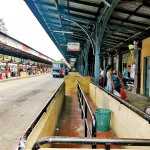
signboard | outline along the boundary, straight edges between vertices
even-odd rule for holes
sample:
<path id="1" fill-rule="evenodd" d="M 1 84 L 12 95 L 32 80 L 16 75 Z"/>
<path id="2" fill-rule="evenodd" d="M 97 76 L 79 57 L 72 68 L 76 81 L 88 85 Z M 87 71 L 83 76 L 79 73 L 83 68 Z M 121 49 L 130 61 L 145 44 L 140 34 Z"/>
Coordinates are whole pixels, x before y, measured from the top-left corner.
<path id="1" fill-rule="evenodd" d="M 74 65 L 74 62 L 70 62 L 71 65 Z"/>
<path id="2" fill-rule="evenodd" d="M 62 62 L 60 61 L 54 61 L 54 63 L 58 64 L 62 64 Z"/>
<path id="3" fill-rule="evenodd" d="M 76 62 L 76 58 L 70 58 L 70 62 Z"/>
<path id="4" fill-rule="evenodd" d="M 74 64 L 70 64 L 71 67 L 74 67 Z"/>
<path id="5" fill-rule="evenodd" d="M 80 51 L 80 43 L 68 42 L 68 45 L 67 50 L 70 51 Z"/>
<path id="6" fill-rule="evenodd" d="M 130 48 L 128 49 L 134 49 L 135 47 L 135 46 L 131 44 L 127 46 Z"/>

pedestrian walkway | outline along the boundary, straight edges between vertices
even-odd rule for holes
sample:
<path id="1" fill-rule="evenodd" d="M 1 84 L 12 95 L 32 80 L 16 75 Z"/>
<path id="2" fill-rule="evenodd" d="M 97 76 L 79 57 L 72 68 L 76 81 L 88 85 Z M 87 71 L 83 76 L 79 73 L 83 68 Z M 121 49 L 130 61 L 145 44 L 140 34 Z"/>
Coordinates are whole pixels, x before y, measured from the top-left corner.
<path id="1" fill-rule="evenodd" d="M 60 117 L 57 128 L 56 129 L 56 136 L 60 136 L 75 137 L 84 137 L 84 121 L 85 120 L 81 119 L 81 109 L 79 109 L 79 106 L 76 93 L 71 95 L 67 95 L 65 98 L 65 99 Z M 53 148 L 91 148 L 91 145 L 73 144 L 53 144 Z M 105 139 L 108 138 L 116 139 L 117 137 L 112 129 L 108 130 L 110 131 L 105 132 L 97 131 L 97 138 Z M 93 112 L 95 112 L 96 107 L 91 98 L 87 95 L 86 96 L 87 98 L 90 106 Z M 111 148 L 120 148 L 120 146 L 117 146 L 111 145 Z M 104 148 L 104 146 L 102 145 L 97 145 L 97 148 Z"/>
<path id="2" fill-rule="evenodd" d="M 52 73 L 42 73 L 44 74 L 39 74 L 29 75 L 26 77 L 19 77 L 21 76 L 16 77 L 12 77 L 1 79 L 0 82 L 4 82 L 14 80 L 28 78 L 38 76 L 50 74 Z"/>

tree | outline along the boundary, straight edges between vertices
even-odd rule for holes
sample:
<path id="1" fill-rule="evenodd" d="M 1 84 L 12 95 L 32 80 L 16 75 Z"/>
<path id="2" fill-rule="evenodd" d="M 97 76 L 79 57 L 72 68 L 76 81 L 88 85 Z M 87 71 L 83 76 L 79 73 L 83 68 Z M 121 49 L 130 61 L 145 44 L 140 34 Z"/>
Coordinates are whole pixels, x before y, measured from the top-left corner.
<path id="1" fill-rule="evenodd" d="M 4 19 L 0 19 L 0 31 L 6 34 L 7 34 L 7 30 L 8 31 L 5 26 L 5 24 L 3 20 Z"/>

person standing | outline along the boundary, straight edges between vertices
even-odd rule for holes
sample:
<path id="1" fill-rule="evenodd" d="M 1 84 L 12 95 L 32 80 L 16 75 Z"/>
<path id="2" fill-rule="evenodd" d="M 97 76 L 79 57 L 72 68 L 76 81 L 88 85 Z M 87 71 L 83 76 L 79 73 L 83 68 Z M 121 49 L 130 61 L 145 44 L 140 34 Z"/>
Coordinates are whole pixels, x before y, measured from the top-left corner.
<path id="1" fill-rule="evenodd" d="M 2 79 L 2 69 L 0 67 L 0 79 Z"/>
<path id="2" fill-rule="evenodd" d="M 101 65 L 100 69 L 100 73 L 99 82 L 100 86 L 104 87 L 103 86 L 103 83 L 104 71 L 103 67 Z"/>
<path id="3" fill-rule="evenodd" d="M 123 80 L 125 87 L 126 85 L 126 83 L 129 76 L 128 77 L 129 72 L 127 68 L 126 67 L 126 63 L 124 63 L 123 66 Z"/>
<path id="4" fill-rule="evenodd" d="M 120 90 L 121 86 L 120 81 L 118 77 L 117 71 L 115 70 L 113 70 L 112 81 L 113 79 L 114 86 L 114 90 L 115 90 L 120 93 Z"/>
<path id="5" fill-rule="evenodd" d="M 112 69 L 111 65 L 108 65 L 107 69 L 106 78 L 107 76 L 107 81 L 106 90 L 111 93 L 113 93 L 114 88 L 114 84 L 112 78 L 112 73 L 111 69 Z"/>
<path id="6" fill-rule="evenodd" d="M 133 62 L 131 65 L 130 74 L 130 76 L 133 80 L 135 76 L 135 64 Z"/>

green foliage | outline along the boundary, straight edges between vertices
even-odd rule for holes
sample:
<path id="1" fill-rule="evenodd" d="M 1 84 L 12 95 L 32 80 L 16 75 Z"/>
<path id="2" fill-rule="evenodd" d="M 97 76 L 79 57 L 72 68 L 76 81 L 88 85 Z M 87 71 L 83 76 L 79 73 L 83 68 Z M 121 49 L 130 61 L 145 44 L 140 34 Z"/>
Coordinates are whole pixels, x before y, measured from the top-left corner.
<path id="1" fill-rule="evenodd" d="M 5 24 L 3 20 L 3 19 L 0 18 L 0 31 L 7 34 L 7 31 L 9 30 L 6 29 Z"/>

